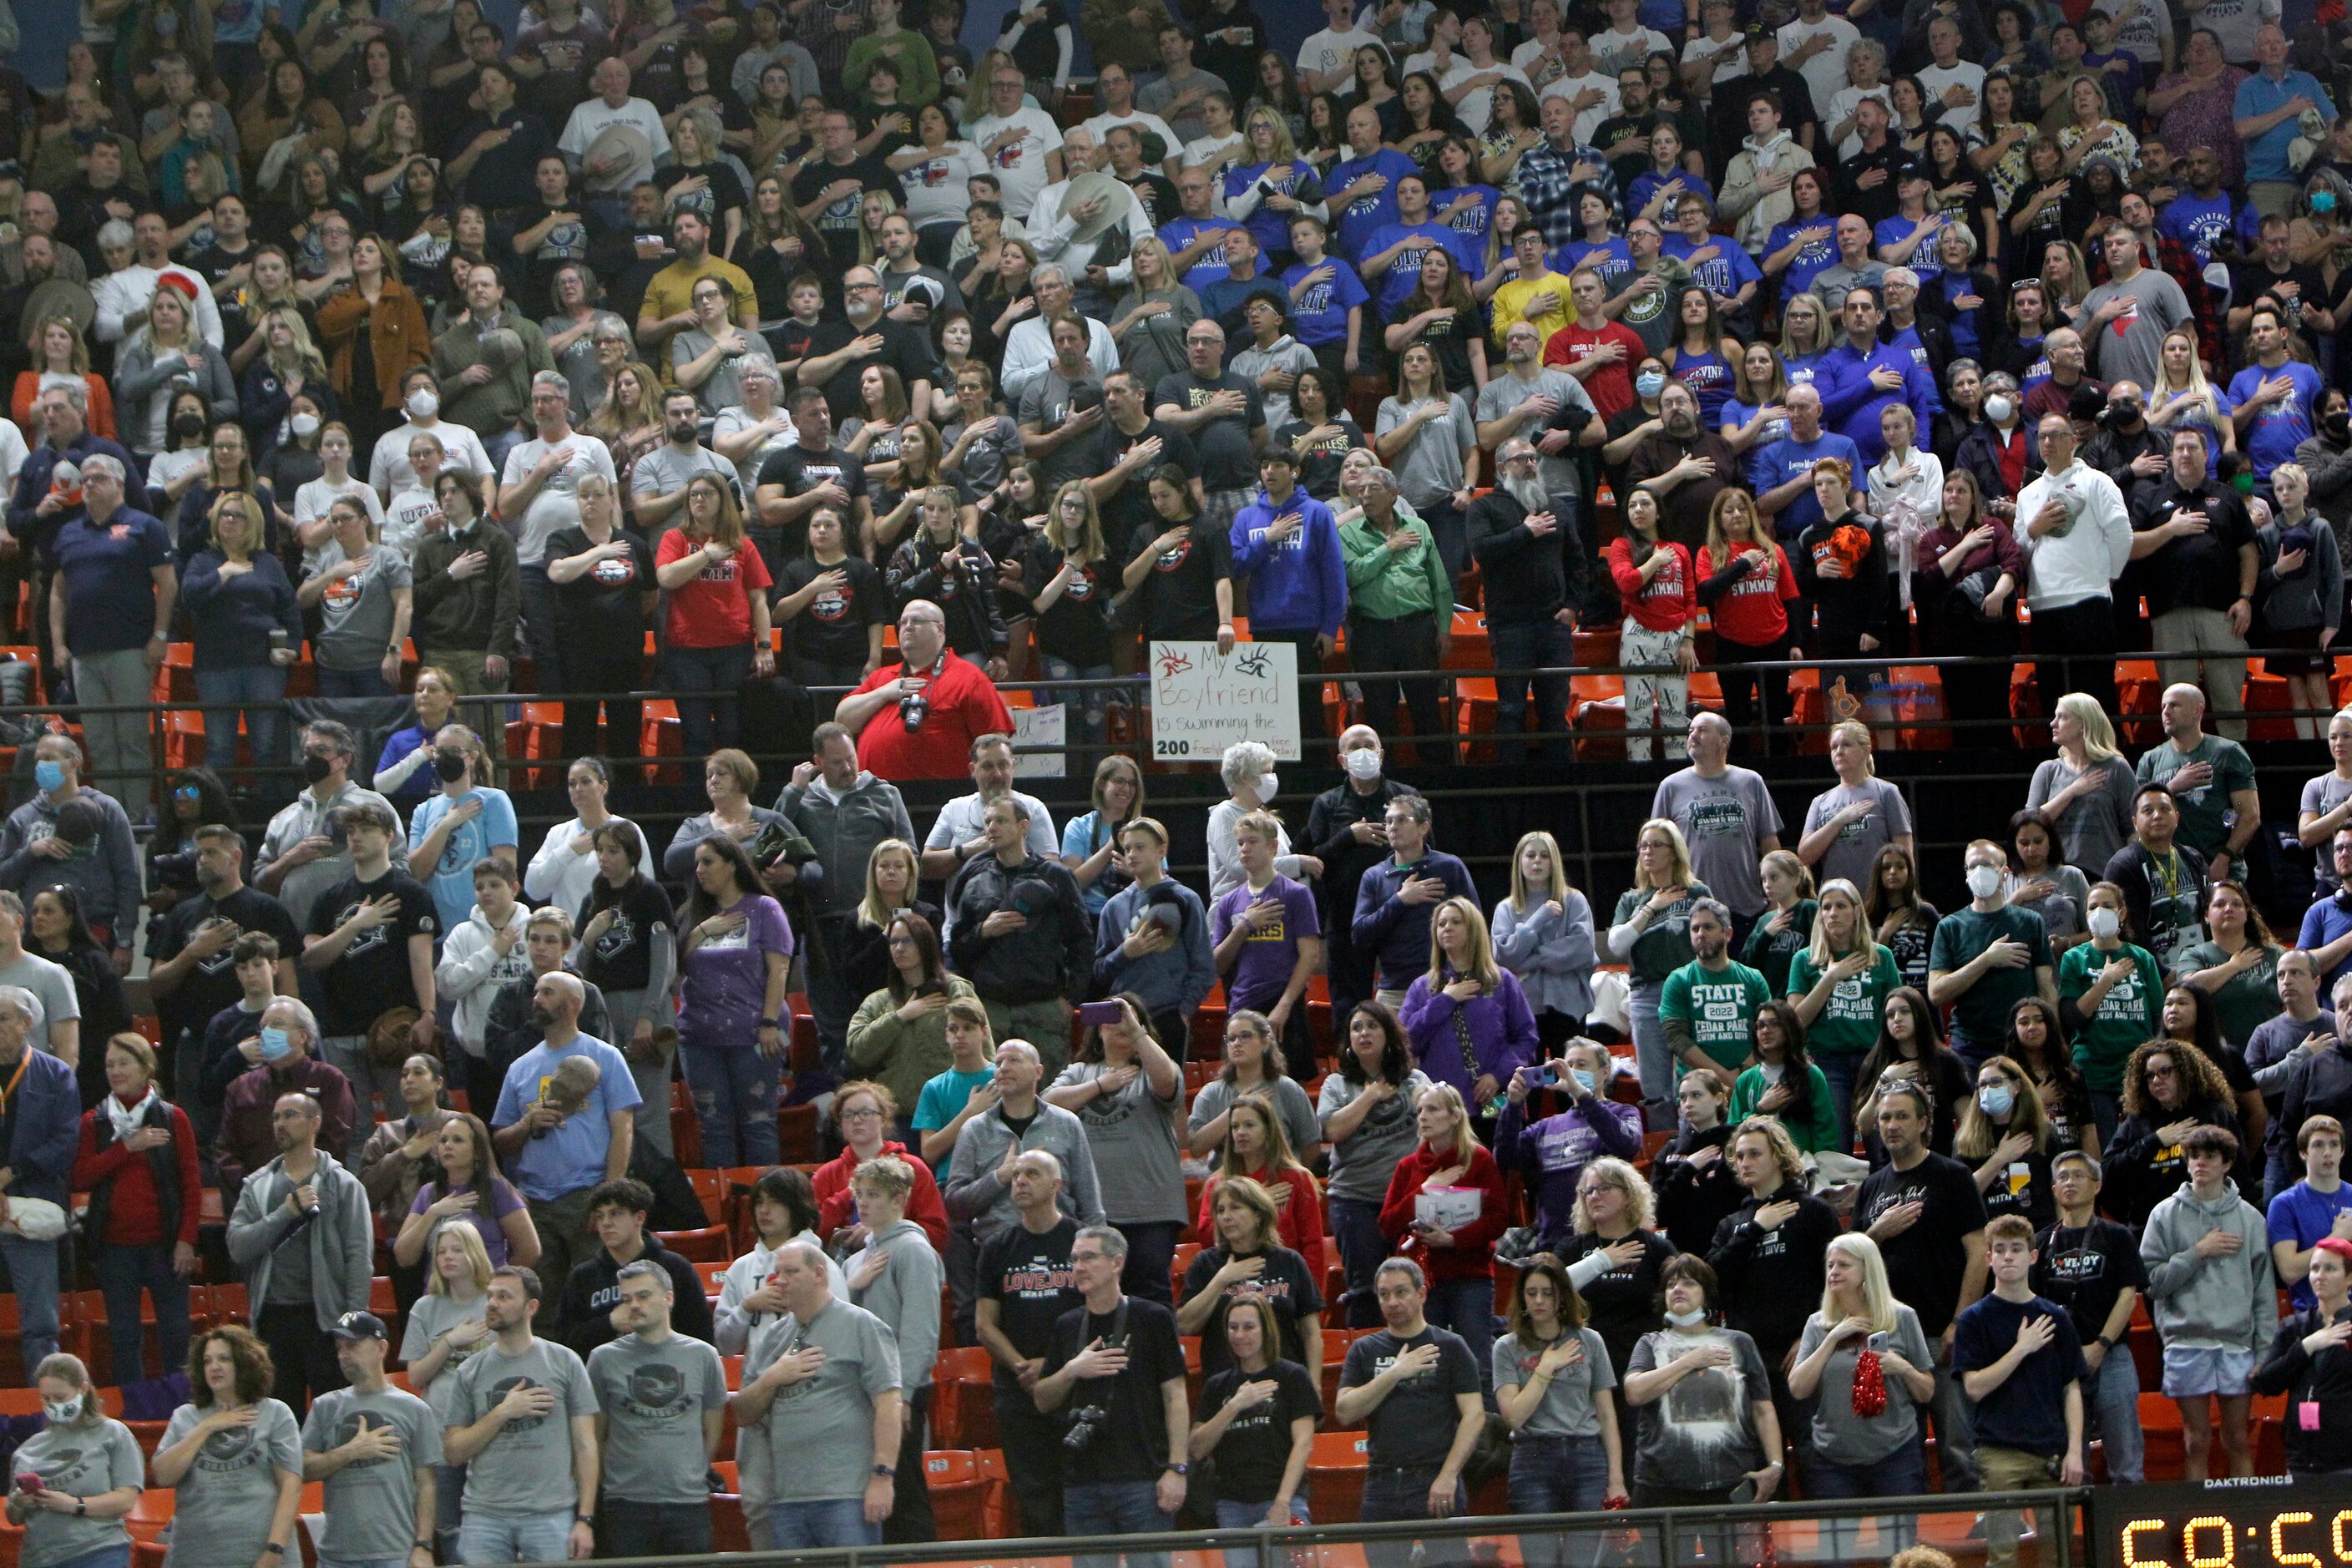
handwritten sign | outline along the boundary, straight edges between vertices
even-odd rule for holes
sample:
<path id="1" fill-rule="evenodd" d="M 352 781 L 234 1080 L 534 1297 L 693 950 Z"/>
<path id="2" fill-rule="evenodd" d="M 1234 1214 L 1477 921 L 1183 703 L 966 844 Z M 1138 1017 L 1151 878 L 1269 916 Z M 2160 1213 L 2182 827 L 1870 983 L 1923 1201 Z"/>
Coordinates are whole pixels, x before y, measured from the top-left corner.
<path id="1" fill-rule="evenodd" d="M 1153 758 L 1163 761 L 1217 761 L 1226 748 L 1245 739 L 1262 742 L 1285 762 L 1301 759 L 1297 651 L 1288 643 L 1241 643 L 1228 655 L 1220 653 L 1214 642 L 1153 641 L 1149 651 L 1152 681 L 1151 746 Z"/>
<path id="2" fill-rule="evenodd" d="M 1060 703 L 1013 710 L 1016 760 L 1014 773 L 1017 778 L 1062 778 L 1066 776 L 1066 758 L 1063 749 L 1066 744 L 1066 708 Z M 1053 748 L 1045 752 L 1029 752 L 1032 746 Z"/>

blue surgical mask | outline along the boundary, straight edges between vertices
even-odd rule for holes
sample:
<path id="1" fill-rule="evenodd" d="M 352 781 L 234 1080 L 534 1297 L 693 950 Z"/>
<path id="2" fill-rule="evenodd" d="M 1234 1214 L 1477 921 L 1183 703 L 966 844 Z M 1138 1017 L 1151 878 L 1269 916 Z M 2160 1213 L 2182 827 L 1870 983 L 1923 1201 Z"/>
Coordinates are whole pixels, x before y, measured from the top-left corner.
<path id="1" fill-rule="evenodd" d="M 2326 190 L 2313 192 L 2310 197 L 2310 207 L 2313 212 L 2323 214 L 2333 212 L 2336 205 L 2336 198 L 2333 192 Z"/>
<path id="2" fill-rule="evenodd" d="M 2005 1084 L 1982 1086 L 1978 1092 L 1979 1104 L 1987 1115 L 1998 1118 L 2009 1114 L 2015 1105 L 2015 1091 Z"/>
<path id="3" fill-rule="evenodd" d="M 1665 377 L 1662 372 L 1652 371 L 1641 374 L 1635 379 L 1635 389 L 1640 395 L 1645 398 L 1654 398 L 1662 392 L 1665 384 Z"/>
<path id="4" fill-rule="evenodd" d="M 55 791 L 63 785 L 67 774 L 61 763 L 52 760 L 44 759 L 36 763 L 36 779 L 37 786 L 44 792 Z"/>
<path id="5" fill-rule="evenodd" d="M 1571 1076 L 1579 1088 L 1586 1093 L 1595 1092 L 1595 1083 L 1593 1075 L 1585 1069 L 1571 1069 Z"/>
<path id="6" fill-rule="evenodd" d="M 261 1056 L 265 1061 L 273 1062 L 282 1060 L 292 1053 L 290 1038 L 287 1031 L 282 1028 L 264 1026 L 259 1033 Z"/>

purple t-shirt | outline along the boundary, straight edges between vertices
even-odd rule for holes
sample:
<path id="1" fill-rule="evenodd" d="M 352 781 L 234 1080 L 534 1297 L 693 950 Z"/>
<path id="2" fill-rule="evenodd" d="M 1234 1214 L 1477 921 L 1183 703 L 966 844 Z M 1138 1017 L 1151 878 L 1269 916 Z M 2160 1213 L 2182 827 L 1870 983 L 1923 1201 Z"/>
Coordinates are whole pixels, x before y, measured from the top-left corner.
<path id="1" fill-rule="evenodd" d="M 1254 894 L 1245 882 L 1219 899 L 1212 913 L 1212 944 L 1221 943 L 1249 906 L 1262 898 L 1276 898 L 1284 907 L 1283 918 L 1246 937 L 1226 985 L 1230 1008 L 1265 1011 L 1281 999 L 1297 962 L 1298 940 L 1320 936 L 1319 917 L 1313 895 L 1298 881 L 1277 874 L 1264 892 Z"/>
<path id="2" fill-rule="evenodd" d="M 504 1268 L 508 1260 L 508 1244 L 501 1223 L 505 1216 L 527 1206 L 520 1196 L 512 1186 L 502 1179 L 496 1179 L 484 1203 L 458 1216 L 474 1226 L 494 1268 Z M 429 1183 L 420 1188 L 409 1213 L 424 1214 L 439 1196 Z M 460 1184 L 450 1189 L 456 1193 L 477 1190 L 470 1184 Z M 429 1269 L 430 1246 L 428 1238 L 427 1265 Z"/>
<path id="3" fill-rule="evenodd" d="M 681 1040 L 707 1048 L 756 1048 L 759 1021 L 765 1015 L 766 954 L 772 951 L 789 959 L 794 950 L 793 935 L 780 904 L 766 895 L 752 895 L 734 907 L 747 917 L 744 924 L 730 933 L 702 942 L 684 961 L 678 1026 Z"/>

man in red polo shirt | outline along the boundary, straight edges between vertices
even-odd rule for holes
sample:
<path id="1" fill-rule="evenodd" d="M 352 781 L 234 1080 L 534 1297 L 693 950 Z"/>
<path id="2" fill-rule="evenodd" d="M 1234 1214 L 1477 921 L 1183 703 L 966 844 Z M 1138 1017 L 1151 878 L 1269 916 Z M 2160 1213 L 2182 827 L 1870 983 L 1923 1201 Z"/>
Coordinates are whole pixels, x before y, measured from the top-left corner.
<path id="1" fill-rule="evenodd" d="M 899 667 L 883 666 L 839 702 L 835 718 L 856 736 L 861 762 L 878 776 L 891 781 L 961 778 L 967 772 L 971 740 L 983 733 L 1013 733 L 1013 720 L 984 672 L 947 649 L 943 613 L 935 603 L 919 599 L 908 602 L 898 620 Z"/>
<path id="2" fill-rule="evenodd" d="M 1642 339 L 1630 329 L 1607 318 L 1602 309 L 1607 289 L 1599 271 L 1587 267 L 1570 276 L 1570 295 L 1576 308 L 1576 321 L 1551 334 L 1542 359 L 1546 365 L 1563 368 L 1582 384 L 1604 423 L 1633 404 L 1633 369 L 1647 353 Z"/>

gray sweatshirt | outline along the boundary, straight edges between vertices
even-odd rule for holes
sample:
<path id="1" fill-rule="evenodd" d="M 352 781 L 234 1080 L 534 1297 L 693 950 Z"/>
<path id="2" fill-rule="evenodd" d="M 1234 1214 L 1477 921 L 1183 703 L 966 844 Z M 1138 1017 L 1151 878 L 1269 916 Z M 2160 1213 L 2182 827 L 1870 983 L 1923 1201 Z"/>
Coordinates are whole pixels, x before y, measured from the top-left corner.
<path id="1" fill-rule="evenodd" d="M 46 795 L 37 795 L 9 814 L 0 831 L 0 885 L 28 899 L 33 888 L 62 883 L 72 887 L 80 899 L 83 913 L 92 924 L 112 926 L 117 946 L 129 948 L 143 899 L 137 850 L 127 815 L 117 800 L 85 784 L 78 797 L 100 814 L 99 836 L 90 847 L 59 859 L 34 854 L 31 846 L 53 835 L 58 808 Z"/>
<path id="2" fill-rule="evenodd" d="M 2336 627 L 2341 617 L 2345 575 L 2336 533 L 2326 519 L 2313 511 L 2304 519 L 2313 539 L 2308 559 L 2300 570 L 2283 578 L 2275 572 L 2283 527 L 2275 521 L 2257 531 L 2258 550 L 2262 564 L 2258 583 L 2261 607 L 2260 620 L 2263 629 L 2283 632 Z"/>
<path id="3" fill-rule="evenodd" d="M 242 1273 L 256 1312 L 267 1300 L 271 1274 L 281 1246 L 307 1246 L 314 1305 L 320 1328 L 327 1331 L 346 1312 L 366 1310 L 369 1301 L 374 1240 L 368 1194 L 360 1180 L 322 1150 L 310 1183 L 319 1197 L 318 1215 L 296 1237 L 297 1216 L 289 1212 L 286 1201 L 297 1185 L 285 1174 L 282 1155 L 247 1178 L 228 1223 L 226 1243 L 232 1260 Z"/>
<path id="4" fill-rule="evenodd" d="M 1018 1220 L 1008 1187 L 996 1174 L 1016 1141 L 999 1106 L 967 1122 L 958 1138 L 941 1194 L 950 1218 L 971 1227 L 974 1245 L 982 1244 Z M 1035 1119 L 1017 1141 L 1023 1152 L 1042 1150 L 1055 1155 L 1061 1163 L 1064 1181 L 1059 1206 L 1084 1226 L 1106 1223 L 1092 1152 L 1083 1126 L 1075 1113 L 1040 1100 Z"/>
<path id="5" fill-rule="evenodd" d="M 919 1224 L 905 1219 L 870 1237 L 862 1252 L 851 1258 L 846 1271 L 854 1277 L 866 1253 L 881 1247 L 887 1256 L 882 1273 L 863 1289 L 851 1289 L 849 1300 L 877 1317 L 893 1331 L 898 1345 L 901 1389 L 909 1392 L 929 1384 L 940 1342 L 940 1311 L 943 1267 Z"/>
<path id="6" fill-rule="evenodd" d="M 2200 1201 L 2189 1185 L 2159 1203 L 2144 1227 L 2140 1252 L 2148 1275 L 2149 1312 L 2165 1344 L 2260 1352 L 2267 1347 L 2279 1323 L 2276 1289 L 2264 1215 L 2240 1197 L 2234 1182 L 2224 1180 L 2222 1194 L 2210 1204 Z M 2244 1243 L 2238 1253 L 2211 1258 L 2200 1257 L 2195 1249 L 2201 1237 L 2218 1228 L 2240 1236 Z"/>

